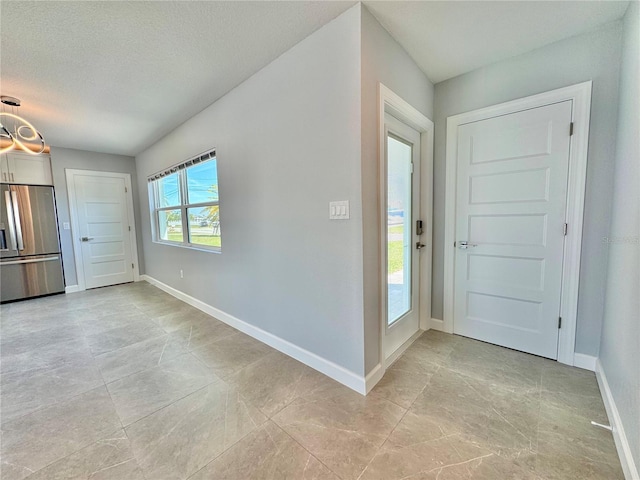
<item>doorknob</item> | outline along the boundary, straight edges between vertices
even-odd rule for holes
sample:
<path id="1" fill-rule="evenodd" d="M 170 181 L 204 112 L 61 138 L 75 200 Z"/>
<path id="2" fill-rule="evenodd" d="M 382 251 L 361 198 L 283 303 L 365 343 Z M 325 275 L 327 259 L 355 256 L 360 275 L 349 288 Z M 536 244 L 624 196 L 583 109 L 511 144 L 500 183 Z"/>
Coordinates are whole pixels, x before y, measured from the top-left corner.
<path id="1" fill-rule="evenodd" d="M 475 244 L 471 244 L 467 242 L 469 241 L 458 241 L 457 243 L 456 241 L 456 246 L 460 249 L 466 249 L 476 247 L 479 245 Z"/>
<path id="2" fill-rule="evenodd" d="M 94 239 L 92 238 L 94 237 L 81 237 L 81 241 L 83 242 L 87 242 Z"/>

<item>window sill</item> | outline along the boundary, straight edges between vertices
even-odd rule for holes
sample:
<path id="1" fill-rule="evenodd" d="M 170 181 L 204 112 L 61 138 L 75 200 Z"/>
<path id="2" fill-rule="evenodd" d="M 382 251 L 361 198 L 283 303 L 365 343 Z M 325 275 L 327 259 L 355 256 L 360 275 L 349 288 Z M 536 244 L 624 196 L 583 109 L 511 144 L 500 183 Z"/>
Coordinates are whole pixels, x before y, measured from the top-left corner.
<path id="1" fill-rule="evenodd" d="M 209 253 L 222 254 L 221 247 L 213 247 L 199 246 L 191 244 L 185 244 L 170 242 L 161 241 L 155 240 L 151 241 L 156 244 L 174 247 L 186 249 L 199 251 Z"/>

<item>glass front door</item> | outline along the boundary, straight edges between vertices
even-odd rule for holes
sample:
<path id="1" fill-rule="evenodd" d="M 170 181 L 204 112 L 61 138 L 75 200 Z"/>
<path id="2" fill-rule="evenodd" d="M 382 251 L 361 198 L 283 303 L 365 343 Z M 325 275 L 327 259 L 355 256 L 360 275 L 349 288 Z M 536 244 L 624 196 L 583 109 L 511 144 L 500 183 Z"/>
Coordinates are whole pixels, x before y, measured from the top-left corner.
<path id="1" fill-rule="evenodd" d="M 419 301 L 420 297 L 419 278 L 419 255 L 420 237 L 414 226 L 419 218 L 420 202 L 420 148 L 421 136 L 417 131 L 387 113 L 385 117 L 385 186 L 386 201 L 385 229 L 386 279 L 386 326 L 384 346 L 386 358 L 390 356 L 419 330 Z"/>

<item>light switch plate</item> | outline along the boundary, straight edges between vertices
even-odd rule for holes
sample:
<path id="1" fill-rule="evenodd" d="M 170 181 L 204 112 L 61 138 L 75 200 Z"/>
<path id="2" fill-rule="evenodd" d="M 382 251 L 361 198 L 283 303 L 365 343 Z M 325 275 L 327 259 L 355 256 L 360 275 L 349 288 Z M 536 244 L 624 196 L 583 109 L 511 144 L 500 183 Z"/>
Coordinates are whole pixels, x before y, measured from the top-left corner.
<path id="1" fill-rule="evenodd" d="M 350 218 L 349 211 L 349 201 L 333 201 L 329 203 L 329 218 L 339 220 L 346 220 Z"/>

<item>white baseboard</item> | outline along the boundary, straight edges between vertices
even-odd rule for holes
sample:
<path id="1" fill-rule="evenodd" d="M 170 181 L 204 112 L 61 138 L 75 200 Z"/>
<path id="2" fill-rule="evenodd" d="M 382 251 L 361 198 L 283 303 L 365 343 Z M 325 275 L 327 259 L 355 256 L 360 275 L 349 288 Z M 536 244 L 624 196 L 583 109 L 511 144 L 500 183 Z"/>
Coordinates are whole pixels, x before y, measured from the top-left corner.
<path id="1" fill-rule="evenodd" d="M 261 329 L 203 302 L 160 281 L 148 275 L 141 275 L 141 279 L 146 281 L 173 296 L 248 335 L 297 360 L 361 394 L 366 396 L 368 383 L 372 388 L 379 379 L 375 380 L 377 374 L 376 368 L 365 378 L 309 351 L 291 343 L 275 335 Z"/>
<path id="2" fill-rule="evenodd" d="M 621 463 L 626 480 L 640 480 L 640 475 L 633 459 L 631 447 L 626 436 L 622 422 L 605 374 L 599 359 L 597 359 L 595 368 L 596 376 L 611 427 L 616 447 Z"/>
<path id="3" fill-rule="evenodd" d="M 366 393 L 368 394 L 373 388 L 382 378 L 386 370 L 382 363 L 378 363 L 371 371 L 370 373 L 366 375 L 365 381 Z M 424 333 L 424 329 L 420 329 L 403 344 L 387 359 L 385 363 L 388 368 L 391 365 Z"/>
<path id="4" fill-rule="evenodd" d="M 373 388 L 382 378 L 385 372 L 385 370 L 380 362 L 378 363 L 365 378 L 365 384 L 366 394 L 368 394 Z"/>
<path id="5" fill-rule="evenodd" d="M 79 285 L 71 285 L 65 287 L 65 292 L 66 294 L 75 293 L 81 291 Z"/>
<path id="6" fill-rule="evenodd" d="M 580 368 L 596 372 L 596 365 L 597 357 L 592 356 L 578 353 L 574 353 L 574 366 Z"/>
<path id="7" fill-rule="evenodd" d="M 431 321 L 430 328 L 434 330 L 440 331 L 444 331 L 444 321 L 439 319 L 431 318 Z"/>

